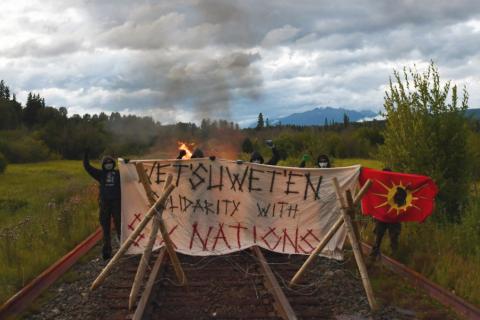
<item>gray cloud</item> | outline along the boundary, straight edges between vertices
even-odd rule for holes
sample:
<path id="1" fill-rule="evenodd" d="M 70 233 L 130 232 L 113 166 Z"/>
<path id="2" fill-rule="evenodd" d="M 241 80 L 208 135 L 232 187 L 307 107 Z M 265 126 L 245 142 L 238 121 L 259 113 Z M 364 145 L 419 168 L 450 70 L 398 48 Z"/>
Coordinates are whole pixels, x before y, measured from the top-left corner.
<path id="1" fill-rule="evenodd" d="M 22 97 L 30 90 L 41 92 L 53 105 L 68 105 L 77 112 L 90 112 L 98 110 L 133 112 L 153 115 L 163 122 L 197 120 L 201 117 L 228 117 L 246 123 L 262 110 L 269 118 L 320 105 L 334 105 L 360 109 L 367 107 L 380 109 L 383 99 L 384 87 L 393 68 L 416 65 L 421 68 L 432 59 L 438 62 L 443 77 L 468 86 L 472 105 L 480 106 L 479 86 L 480 38 L 480 2 L 472 0 L 446 1 L 372 1 L 292 1 L 282 0 L 256 1 L 186 0 L 157 2 L 146 0 L 89 1 L 47 1 L 7 0 L 0 15 L 0 41 L 5 44 L 0 51 L 0 74 Z"/>

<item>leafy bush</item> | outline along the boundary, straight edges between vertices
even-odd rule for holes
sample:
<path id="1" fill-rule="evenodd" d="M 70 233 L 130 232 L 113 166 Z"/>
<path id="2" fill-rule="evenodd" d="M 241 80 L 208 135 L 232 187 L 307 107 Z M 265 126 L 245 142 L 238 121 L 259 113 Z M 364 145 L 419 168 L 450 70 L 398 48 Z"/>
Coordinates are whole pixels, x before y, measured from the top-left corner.
<path id="1" fill-rule="evenodd" d="M 6 170 L 7 164 L 7 160 L 3 154 L 1 152 L 0 154 L 0 174 L 4 172 Z"/>
<path id="2" fill-rule="evenodd" d="M 387 125 L 385 131 L 385 144 L 380 147 L 380 155 L 385 164 L 401 172 L 419 173 L 431 176 L 436 182 L 439 188 L 439 208 L 443 211 L 443 215 L 436 215 L 437 218 L 446 218 L 450 221 L 458 221 L 467 199 L 470 176 L 470 164 L 467 147 L 468 135 L 468 127 L 464 112 L 467 108 L 468 94 L 464 88 L 463 99 L 459 102 L 456 86 L 451 87 L 449 81 L 442 86 L 437 67 L 432 63 L 423 75 L 414 70 L 404 69 L 403 73 L 394 72 L 394 78 L 387 90 L 384 105 L 386 111 Z"/>
<path id="3" fill-rule="evenodd" d="M 9 131 L 1 133 L 0 137 L 0 152 L 4 154 L 4 155 L 10 163 L 21 163 L 45 161 L 52 158 L 49 150 L 45 143 L 32 135 L 28 135 L 23 131 Z"/>

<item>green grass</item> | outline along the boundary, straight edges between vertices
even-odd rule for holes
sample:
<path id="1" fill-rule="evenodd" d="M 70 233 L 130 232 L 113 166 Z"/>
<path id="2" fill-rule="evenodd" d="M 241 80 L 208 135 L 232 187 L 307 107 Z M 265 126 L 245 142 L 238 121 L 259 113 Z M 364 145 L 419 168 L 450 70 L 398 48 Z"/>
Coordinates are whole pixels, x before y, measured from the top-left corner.
<path id="1" fill-rule="evenodd" d="M 441 224 L 430 218 L 422 224 L 410 222 L 402 224 L 399 251 L 393 256 L 389 246 L 389 236 L 385 235 L 382 247 L 383 252 L 415 270 L 441 286 L 475 305 L 480 306 L 480 198 L 472 194 L 469 207 L 465 210 L 462 222 L 457 224 L 447 223 Z M 374 224 L 372 219 L 368 217 L 361 217 L 361 236 L 368 243 L 374 243 L 373 228 Z"/>
<path id="2" fill-rule="evenodd" d="M 333 167 L 341 167 L 361 164 L 363 167 L 367 167 L 377 169 L 381 169 L 384 167 L 380 161 L 371 159 L 349 158 L 340 159 L 338 158 L 331 159 Z M 298 167 L 301 161 L 294 157 L 290 157 L 285 160 L 281 160 L 277 165 Z M 307 163 L 307 167 L 314 167 L 315 165 L 313 159 L 309 159 Z M 249 155 L 242 153 L 241 159 L 248 161 Z"/>
<path id="3" fill-rule="evenodd" d="M 53 161 L 33 164 L 9 165 L 6 172 L 0 176 L 0 262 L 0 304 L 80 242 L 98 226 L 98 220 L 96 194 L 92 179 L 84 171 L 80 161 Z"/>
<path id="4" fill-rule="evenodd" d="M 355 165 L 359 164 L 363 166 L 361 167 L 365 167 L 382 170 L 383 166 L 380 161 L 371 159 L 347 158 L 349 159 L 335 159 L 333 160 L 333 164 L 335 167 L 339 167 Z"/>
<path id="5" fill-rule="evenodd" d="M 472 303 L 480 306 L 480 228 L 479 224 L 480 212 L 480 199 L 473 199 L 477 203 L 465 213 L 464 220 L 459 224 L 449 224 L 441 225 L 429 219 L 424 224 L 412 223 L 404 223 L 402 229 L 399 252 L 393 257 L 422 274 L 434 282 Z M 373 223 L 369 223 L 363 234 L 366 242 L 373 243 Z M 388 237 L 386 236 L 381 250 L 388 255 L 392 255 L 390 250 Z"/>

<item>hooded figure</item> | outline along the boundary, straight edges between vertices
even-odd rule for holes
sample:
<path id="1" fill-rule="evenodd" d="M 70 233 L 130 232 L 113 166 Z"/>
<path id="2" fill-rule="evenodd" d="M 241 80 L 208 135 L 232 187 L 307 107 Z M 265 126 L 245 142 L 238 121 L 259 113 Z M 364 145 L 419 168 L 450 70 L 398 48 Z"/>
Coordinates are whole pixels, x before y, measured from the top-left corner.
<path id="1" fill-rule="evenodd" d="M 265 163 L 268 165 L 277 165 L 281 158 L 280 154 L 277 149 L 275 145 L 272 145 L 271 150 L 272 148 L 272 155 L 271 159 L 270 159 Z"/>
<path id="2" fill-rule="evenodd" d="M 267 165 L 277 165 L 281 158 L 280 154 L 277 149 L 272 140 L 266 140 L 265 142 L 267 146 L 267 147 L 272 149 L 272 155 L 271 159 L 266 162 Z"/>
<path id="3" fill-rule="evenodd" d="M 253 151 L 250 158 L 250 162 L 255 163 L 262 164 L 264 163 L 264 159 L 258 151 Z"/>
<path id="4" fill-rule="evenodd" d="M 381 250 L 381 244 L 384 236 L 387 231 L 389 235 L 390 241 L 390 246 L 393 254 L 396 254 L 398 250 L 398 246 L 399 238 L 401 231 L 401 225 L 399 222 L 395 223 L 391 223 L 383 222 L 374 218 L 375 224 L 374 232 L 375 236 L 375 242 L 372 248 L 370 256 L 373 258 L 377 258 L 380 254 Z M 405 202 L 407 194 L 403 189 L 401 189 L 395 193 L 394 200 L 395 203 L 400 206 Z M 391 172 L 392 170 L 389 168 L 384 168 L 383 171 Z"/>
<path id="5" fill-rule="evenodd" d="M 102 160 L 102 169 L 97 169 L 90 165 L 89 161 L 88 150 L 85 154 L 83 164 L 85 169 L 89 175 L 99 182 L 99 209 L 100 207 L 99 218 L 103 233 L 103 242 L 102 255 L 105 260 L 110 258 L 112 253 L 110 230 L 110 224 L 111 219 L 113 216 L 115 228 L 118 238 L 120 238 L 121 216 L 121 200 L 120 177 L 119 171 L 115 169 L 116 163 L 112 157 L 106 155 Z"/>
<path id="6" fill-rule="evenodd" d="M 204 154 L 202 150 L 198 148 L 196 148 L 192 154 L 191 159 L 200 158 L 204 158 Z"/>
<path id="7" fill-rule="evenodd" d="M 330 168 L 331 166 L 331 164 L 328 156 L 323 154 L 320 154 L 317 159 L 317 163 L 316 163 L 319 168 Z"/>

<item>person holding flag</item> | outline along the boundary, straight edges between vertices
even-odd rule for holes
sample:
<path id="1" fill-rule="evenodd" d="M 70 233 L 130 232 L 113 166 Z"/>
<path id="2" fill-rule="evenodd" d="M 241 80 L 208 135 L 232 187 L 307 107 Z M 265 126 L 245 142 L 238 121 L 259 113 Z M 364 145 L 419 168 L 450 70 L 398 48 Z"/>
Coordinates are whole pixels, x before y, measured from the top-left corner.
<path id="1" fill-rule="evenodd" d="M 380 255 L 380 250 L 382 239 L 388 230 L 391 247 L 394 254 L 398 249 L 398 243 L 401 230 L 401 222 L 413 221 L 422 222 L 433 212 L 435 202 L 435 197 L 438 192 L 438 188 L 430 177 L 418 175 L 393 172 L 387 167 L 383 171 L 367 168 L 363 168 L 360 177 L 360 185 L 366 184 L 367 179 L 373 182 L 369 190 L 362 199 L 362 214 L 372 216 L 376 223 L 374 231 L 375 235 L 375 241 L 372 251 L 371 256 L 376 257 Z"/>

